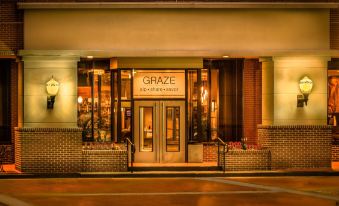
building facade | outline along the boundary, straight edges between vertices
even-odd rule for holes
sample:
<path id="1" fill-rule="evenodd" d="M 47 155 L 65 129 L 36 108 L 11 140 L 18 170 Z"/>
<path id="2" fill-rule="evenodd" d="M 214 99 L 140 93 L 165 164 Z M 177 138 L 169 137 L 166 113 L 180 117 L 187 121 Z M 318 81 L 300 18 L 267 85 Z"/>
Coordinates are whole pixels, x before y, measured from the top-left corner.
<path id="1" fill-rule="evenodd" d="M 336 157 L 337 146 L 333 139 L 337 122 L 336 100 L 339 47 L 339 2 L 228 2 L 224 1 L 156 2 L 43 2 L 30 1 L 16 2 L 9 1 L 1 4 L 1 10 L 9 12 L 2 16 L 1 45 L 2 140 L 10 149 L 8 161 L 15 162 L 17 169 L 23 172 L 37 172 L 125 171 L 131 161 L 140 164 L 155 164 L 202 162 L 226 162 L 226 170 L 262 170 L 292 168 L 329 168 Z M 228 142 L 229 152 L 225 155 L 218 153 L 217 142 Z"/>

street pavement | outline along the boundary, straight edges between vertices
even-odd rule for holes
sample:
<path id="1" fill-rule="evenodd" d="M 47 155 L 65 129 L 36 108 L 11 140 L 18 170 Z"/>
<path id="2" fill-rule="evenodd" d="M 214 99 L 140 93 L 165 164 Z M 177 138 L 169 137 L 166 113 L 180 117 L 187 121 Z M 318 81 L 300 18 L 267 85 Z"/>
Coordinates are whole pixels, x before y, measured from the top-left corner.
<path id="1" fill-rule="evenodd" d="M 339 176 L 328 176 L 306 177 L 223 177 L 169 178 L 44 178 L 22 179 L 0 179 L 0 206 L 6 205 L 25 206 L 35 205 L 40 206 L 69 206 L 111 205 L 124 206 L 136 205 L 149 206 L 182 205 L 212 206 L 247 205 L 272 205 L 276 206 L 283 205 L 307 206 L 311 205 L 320 206 L 339 206 Z"/>

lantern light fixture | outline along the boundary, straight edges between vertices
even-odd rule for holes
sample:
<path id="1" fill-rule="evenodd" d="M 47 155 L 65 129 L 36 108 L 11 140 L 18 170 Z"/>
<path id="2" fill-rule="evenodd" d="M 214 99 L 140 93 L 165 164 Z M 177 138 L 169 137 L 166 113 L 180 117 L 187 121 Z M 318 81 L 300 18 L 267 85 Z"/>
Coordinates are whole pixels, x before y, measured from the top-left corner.
<path id="1" fill-rule="evenodd" d="M 47 99 L 47 108 L 49 109 L 53 109 L 55 100 L 55 96 L 58 94 L 59 86 L 59 82 L 56 81 L 52 76 L 50 80 L 46 83 L 46 89 L 48 94 Z"/>
<path id="2" fill-rule="evenodd" d="M 303 107 L 305 102 L 305 104 L 307 107 L 308 97 L 312 90 L 313 86 L 313 82 L 308 76 L 304 76 L 299 82 L 299 87 L 302 94 L 303 95 L 297 95 L 297 107 Z"/>

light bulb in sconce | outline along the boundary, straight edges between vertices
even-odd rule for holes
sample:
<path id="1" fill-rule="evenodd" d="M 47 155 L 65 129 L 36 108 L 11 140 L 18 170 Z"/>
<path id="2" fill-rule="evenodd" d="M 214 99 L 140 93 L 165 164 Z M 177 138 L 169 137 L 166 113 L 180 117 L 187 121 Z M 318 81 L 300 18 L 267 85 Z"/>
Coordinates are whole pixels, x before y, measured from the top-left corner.
<path id="1" fill-rule="evenodd" d="M 46 88 L 48 96 L 47 97 L 47 108 L 49 109 L 53 109 L 55 100 L 55 96 L 58 94 L 59 88 L 60 83 L 56 81 L 52 76 L 50 80 L 46 83 Z"/>
<path id="2" fill-rule="evenodd" d="M 304 105 L 304 103 L 307 107 L 308 97 L 312 90 L 313 86 L 313 82 L 308 76 L 304 76 L 299 82 L 299 87 L 302 94 L 303 95 L 297 95 L 297 107 L 303 107 Z"/>

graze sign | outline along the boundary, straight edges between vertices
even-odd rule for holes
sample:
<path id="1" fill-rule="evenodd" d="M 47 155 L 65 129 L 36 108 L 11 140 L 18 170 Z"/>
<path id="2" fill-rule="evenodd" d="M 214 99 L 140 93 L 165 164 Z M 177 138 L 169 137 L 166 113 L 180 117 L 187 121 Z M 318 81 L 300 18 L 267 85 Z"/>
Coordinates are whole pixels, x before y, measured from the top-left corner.
<path id="1" fill-rule="evenodd" d="M 134 98 L 185 98 L 185 73 L 183 70 L 167 71 L 150 71 L 140 70 L 134 73 L 133 87 Z"/>

